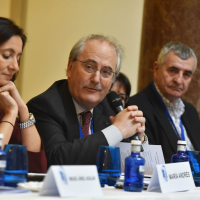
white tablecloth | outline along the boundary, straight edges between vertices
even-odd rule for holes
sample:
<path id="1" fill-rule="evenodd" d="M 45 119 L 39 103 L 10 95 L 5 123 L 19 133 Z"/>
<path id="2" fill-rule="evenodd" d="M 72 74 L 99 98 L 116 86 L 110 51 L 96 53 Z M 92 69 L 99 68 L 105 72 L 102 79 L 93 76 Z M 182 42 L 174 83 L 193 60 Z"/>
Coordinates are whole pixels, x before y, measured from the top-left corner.
<path id="1" fill-rule="evenodd" d="M 104 187 L 106 188 L 102 188 L 102 189 L 104 196 L 100 197 L 78 197 L 74 198 L 70 197 L 66 197 L 63 199 L 74 200 L 127 200 L 125 199 L 130 200 L 130 199 L 137 200 L 173 200 L 193 200 L 200 199 L 200 187 L 198 187 L 193 190 L 184 192 L 180 192 L 165 194 L 153 192 L 148 192 L 144 191 L 140 193 L 132 192 L 126 192 L 121 189 L 116 189 L 112 187 Z M 4 195 L 6 194 L 0 194 L 0 199 L 3 200 L 55 200 L 62 199 L 59 197 L 41 196 L 40 197 L 38 193 L 25 193 L 21 194 L 10 194 Z"/>

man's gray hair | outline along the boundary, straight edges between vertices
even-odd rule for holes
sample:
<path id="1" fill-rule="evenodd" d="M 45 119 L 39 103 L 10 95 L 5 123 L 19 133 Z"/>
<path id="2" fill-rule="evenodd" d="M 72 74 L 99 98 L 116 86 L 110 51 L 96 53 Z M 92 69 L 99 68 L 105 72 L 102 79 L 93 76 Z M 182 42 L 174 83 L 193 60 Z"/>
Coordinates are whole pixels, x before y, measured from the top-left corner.
<path id="1" fill-rule="evenodd" d="M 116 72 L 118 76 L 121 67 L 123 56 L 124 58 L 124 52 L 123 48 L 118 42 L 115 38 L 98 34 L 91 34 L 91 35 L 81 38 L 73 47 L 71 51 L 70 50 L 69 60 L 74 60 L 80 55 L 83 50 L 85 45 L 88 40 L 95 40 L 102 41 L 100 42 L 106 41 L 115 49 L 117 56 L 117 61 Z"/>
<path id="2" fill-rule="evenodd" d="M 197 66 L 197 58 L 193 50 L 188 46 L 182 43 L 178 42 L 170 42 L 168 43 L 162 47 L 158 56 L 158 59 L 157 59 L 159 67 L 161 67 L 163 65 L 165 58 L 165 57 L 169 52 L 174 51 L 180 58 L 184 60 L 188 59 L 192 56 L 194 58 L 195 62 L 195 64 L 193 72 L 196 70 Z"/>

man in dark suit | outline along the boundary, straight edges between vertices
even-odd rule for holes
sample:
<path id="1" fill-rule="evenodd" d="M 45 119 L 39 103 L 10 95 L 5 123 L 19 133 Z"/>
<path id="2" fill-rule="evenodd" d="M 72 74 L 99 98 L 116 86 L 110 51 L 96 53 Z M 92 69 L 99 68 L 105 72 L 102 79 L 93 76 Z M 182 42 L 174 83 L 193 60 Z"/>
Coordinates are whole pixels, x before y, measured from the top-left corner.
<path id="1" fill-rule="evenodd" d="M 177 140 L 187 140 L 187 150 L 200 150 L 200 123 L 197 111 L 191 104 L 181 100 L 182 95 L 186 92 L 191 81 L 192 77 L 197 65 L 197 59 L 192 49 L 182 43 L 172 42 L 165 45 L 161 50 L 157 60 L 154 64 L 154 81 L 147 86 L 144 90 L 131 97 L 129 101 L 129 105 L 137 105 L 139 109 L 143 111 L 144 116 L 146 119 L 146 129 L 145 133 L 147 134 L 149 143 L 152 144 L 161 145 L 164 155 L 166 163 L 171 163 L 171 156 L 177 152 Z"/>
<path id="2" fill-rule="evenodd" d="M 145 120 L 142 112 L 138 110 L 136 106 L 131 106 L 113 117 L 114 114 L 104 99 L 121 67 L 121 62 L 123 51 L 120 45 L 113 39 L 100 35 L 91 35 L 80 40 L 75 44 L 70 53 L 67 71 L 68 80 L 61 80 L 56 82 L 46 91 L 28 102 L 28 106 L 30 110 L 34 115 L 36 119 L 36 126 L 43 140 L 48 163 L 48 166 L 58 164 L 95 164 L 98 150 L 101 145 L 108 145 L 113 146 L 122 140 L 131 136 L 138 132 L 142 141 L 144 140 Z"/>

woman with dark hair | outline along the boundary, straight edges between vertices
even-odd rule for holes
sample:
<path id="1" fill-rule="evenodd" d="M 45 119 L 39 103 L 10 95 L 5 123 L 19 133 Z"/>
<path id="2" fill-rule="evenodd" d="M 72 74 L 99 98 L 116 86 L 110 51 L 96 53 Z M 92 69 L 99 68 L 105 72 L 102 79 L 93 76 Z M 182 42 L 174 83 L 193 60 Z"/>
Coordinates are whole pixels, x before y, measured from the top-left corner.
<path id="1" fill-rule="evenodd" d="M 129 80 L 126 75 L 120 72 L 118 76 L 117 75 L 116 79 L 111 88 L 111 91 L 115 91 L 118 94 L 122 101 L 123 105 L 124 108 L 125 106 L 125 105 L 128 101 L 130 95 L 131 89 L 131 85 Z"/>
<path id="2" fill-rule="evenodd" d="M 46 173 L 46 159 L 43 145 L 40 137 L 34 124 L 35 120 L 33 114 L 29 113 L 27 106 L 21 98 L 14 83 L 13 82 L 19 69 L 19 64 L 23 49 L 26 42 L 26 37 L 23 33 L 23 30 L 21 29 L 10 20 L 6 18 L 0 17 L 0 133 L 3 133 L 4 136 L 3 141 L 3 146 L 9 143 L 12 144 L 22 144 L 26 146 L 28 152 L 29 162 L 29 172 L 42 173 Z"/>

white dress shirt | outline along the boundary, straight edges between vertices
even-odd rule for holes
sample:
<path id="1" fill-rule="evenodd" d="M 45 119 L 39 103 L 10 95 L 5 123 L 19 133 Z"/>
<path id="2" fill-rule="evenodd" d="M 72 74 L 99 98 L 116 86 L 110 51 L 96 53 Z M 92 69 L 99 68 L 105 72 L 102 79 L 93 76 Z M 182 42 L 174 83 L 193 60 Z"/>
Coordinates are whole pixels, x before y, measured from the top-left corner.
<path id="1" fill-rule="evenodd" d="M 123 138 L 121 133 L 117 127 L 113 125 L 110 125 L 110 126 L 102 130 L 101 130 L 106 138 L 109 145 L 110 146 L 114 146 L 122 140 Z M 80 114 L 81 113 L 85 111 L 87 111 L 83 108 L 73 99 L 73 100 L 75 107 L 77 115 L 78 120 L 81 126 L 82 126 L 82 118 Z M 91 123 L 93 116 L 93 109 L 90 110 L 90 111 L 92 115 L 90 122 L 89 134 L 91 134 Z"/>
<path id="2" fill-rule="evenodd" d="M 182 115 L 185 111 L 185 106 L 181 99 L 179 98 L 174 104 L 169 101 L 169 100 L 165 98 L 159 90 L 155 83 L 154 83 L 156 88 L 162 99 L 170 115 L 177 130 L 180 137 L 181 139 L 181 134 L 180 119 Z M 194 151 L 194 148 L 187 134 L 187 132 L 183 124 L 184 136 L 185 136 L 185 140 L 187 143 L 186 147 L 188 151 L 189 150 Z"/>

